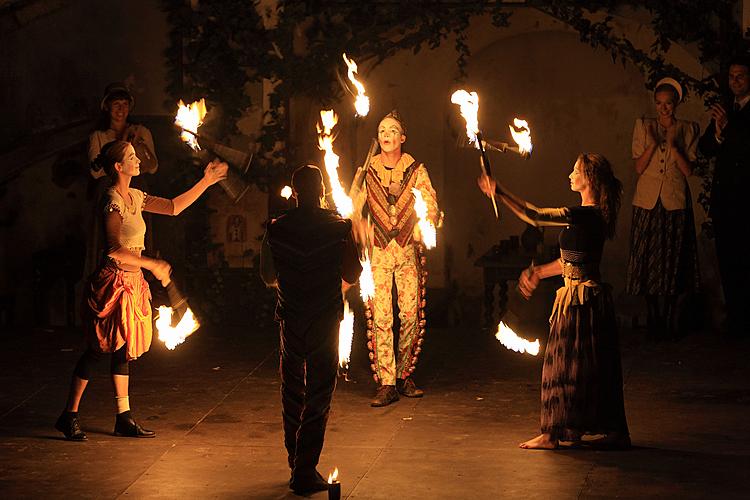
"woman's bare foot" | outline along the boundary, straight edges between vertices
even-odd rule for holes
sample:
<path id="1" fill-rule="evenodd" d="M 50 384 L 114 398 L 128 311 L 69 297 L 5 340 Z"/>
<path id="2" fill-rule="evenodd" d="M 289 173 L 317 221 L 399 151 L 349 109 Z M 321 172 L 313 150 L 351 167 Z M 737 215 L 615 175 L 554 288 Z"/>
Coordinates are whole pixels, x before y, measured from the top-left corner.
<path id="1" fill-rule="evenodd" d="M 542 434 L 532 439 L 527 441 L 520 444 L 519 447 L 523 449 L 557 449 L 559 444 L 557 440 L 553 440 L 550 434 Z"/>

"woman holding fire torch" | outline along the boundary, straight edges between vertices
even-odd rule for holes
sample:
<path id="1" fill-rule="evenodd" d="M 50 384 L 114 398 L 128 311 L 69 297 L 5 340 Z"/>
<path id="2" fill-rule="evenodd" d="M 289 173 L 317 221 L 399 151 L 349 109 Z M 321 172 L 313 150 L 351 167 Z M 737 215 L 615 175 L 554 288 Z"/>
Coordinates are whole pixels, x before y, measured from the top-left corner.
<path id="1" fill-rule="evenodd" d="M 209 163 L 202 178 L 186 192 L 172 199 L 159 198 L 130 187 L 132 178 L 140 174 L 140 161 L 132 144 L 125 141 L 111 141 L 103 146 L 94 162 L 109 175 L 111 184 L 99 206 L 99 216 L 106 238 L 105 247 L 97 270 L 88 278 L 84 309 L 84 330 L 88 346 L 75 367 L 66 406 L 54 427 L 63 433 L 68 440 L 81 441 L 88 439 L 78 423 L 78 407 L 95 365 L 105 352 L 111 354 L 110 366 L 117 410 L 114 432 L 117 436 L 138 437 L 154 437 L 155 433 L 138 425 L 130 414 L 128 390 L 129 384 L 129 362 L 139 357 L 149 349 L 152 336 L 152 316 L 149 287 L 143 276 L 142 269 L 147 269 L 166 286 L 170 280 L 171 267 L 166 261 L 142 255 L 146 230 L 143 211 L 166 215 L 177 215 L 192 204 L 210 186 L 226 177 L 228 165 L 216 161 Z"/>
<path id="2" fill-rule="evenodd" d="M 564 226 L 559 238 L 561 259 L 538 266 L 532 265 L 519 276 L 519 289 L 526 298 L 530 297 L 541 279 L 562 274 L 564 286 L 558 289 L 550 320 L 550 333 L 546 348 L 542 376 L 541 435 L 519 445 L 526 449 L 556 449 L 561 441 L 580 442 L 583 434 L 604 434 L 602 438 L 585 442 L 602 447 L 622 449 L 630 448 L 630 439 L 624 409 L 621 366 L 617 329 L 610 286 L 600 281 L 599 265 L 605 240 L 613 237 L 621 199 L 622 185 L 615 176 L 607 159 L 596 153 L 581 153 L 570 175 L 570 188 L 581 195 L 581 207 L 538 208 L 516 196 L 486 175 L 479 178 L 479 187 L 487 195 L 496 194 L 519 218 L 535 226 Z"/>

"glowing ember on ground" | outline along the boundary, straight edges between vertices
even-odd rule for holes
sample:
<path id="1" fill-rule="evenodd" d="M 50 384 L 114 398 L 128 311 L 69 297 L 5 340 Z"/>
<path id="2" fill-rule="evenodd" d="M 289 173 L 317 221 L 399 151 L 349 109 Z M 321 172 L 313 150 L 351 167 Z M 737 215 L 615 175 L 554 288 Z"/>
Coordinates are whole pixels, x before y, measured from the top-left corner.
<path id="1" fill-rule="evenodd" d="M 338 346 L 339 354 L 339 366 L 346 369 L 349 364 L 353 338 L 354 320 L 354 314 L 350 309 L 347 301 L 344 301 L 344 317 L 340 323 L 339 332 L 339 342 Z"/>
<path id="2" fill-rule="evenodd" d="M 342 54 L 344 62 L 345 62 L 348 68 L 348 77 L 357 90 L 357 94 L 355 97 L 355 106 L 356 114 L 363 117 L 368 114 L 370 105 L 369 98 L 365 94 L 365 86 L 356 78 L 357 70 L 357 64 L 352 60 L 346 57 L 346 53 Z"/>
<path id="3" fill-rule="evenodd" d="M 189 307 L 176 326 L 172 326 L 172 308 L 167 306 L 160 306 L 158 309 L 158 316 L 155 322 L 158 334 L 158 338 L 163 342 L 168 349 L 172 350 L 178 345 L 184 342 L 187 337 L 198 329 L 200 326 Z"/>
<path id="4" fill-rule="evenodd" d="M 329 474 L 327 482 L 330 484 L 332 484 L 338 481 L 338 469 L 336 466 L 334 470 L 331 474 L 330 472 Z"/>
<path id="5" fill-rule="evenodd" d="M 331 132 L 339 119 L 333 110 L 320 110 L 321 123 L 317 124 L 318 139 L 319 149 L 325 152 L 324 157 L 324 162 L 332 192 L 332 197 L 337 210 L 342 217 L 349 217 L 353 210 L 352 200 L 347 196 L 342 186 L 338 176 L 339 156 L 333 152 L 333 145 L 334 137 Z"/>
<path id="6" fill-rule="evenodd" d="M 281 189 L 280 196 L 288 200 L 291 197 L 292 193 L 292 189 L 290 186 L 286 185 Z"/>
<path id="7" fill-rule="evenodd" d="M 189 146 L 195 150 L 201 149 L 194 134 L 197 134 L 198 129 L 203 122 L 207 112 L 204 98 L 199 101 L 195 101 L 187 107 L 181 99 L 178 105 L 178 110 L 175 119 L 175 124 L 184 130 L 181 134 L 181 139 L 186 142 Z"/>
<path id="8" fill-rule="evenodd" d="M 363 302 L 366 302 L 374 297 L 375 293 L 375 287 L 369 255 L 369 252 L 365 248 L 364 259 L 359 260 L 363 268 L 359 279 L 360 293 Z"/>
<path id="9" fill-rule="evenodd" d="M 451 97 L 451 102 L 459 105 L 461 116 L 465 119 L 467 136 L 471 143 L 475 143 L 478 149 L 477 135 L 479 132 L 478 117 L 479 101 L 477 93 L 473 92 L 470 93 L 462 89 L 454 92 Z"/>
<path id="10" fill-rule="evenodd" d="M 428 212 L 427 205 L 423 198 L 421 191 L 416 188 L 412 188 L 412 191 L 415 197 L 414 208 L 418 218 L 418 227 L 420 231 L 422 240 L 426 248 L 429 249 L 436 247 L 436 230 L 434 225 L 428 218 Z"/>
<path id="11" fill-rule="evenodd" d="M 517 336 L 514 331 L 504 323 L 500 321 L 496 335 L 497 340 L 508 349 L 521 353 L 528 353 L 535 356 L 538 354 L 540 348 L 540 344 L 538 339 L 532 342 Z"/>
<path id="12" fill-rule="evenodd" d="M 532 145 L 529 126 L 526 120 L 522 120 L 514 117 L 514 126 L 509 125 L 510 132 L 514 140 L 518 145 L 520 154 L 530 154 L 533 147 Z M 520 128 L 520 132 L 516 130 Z"/>

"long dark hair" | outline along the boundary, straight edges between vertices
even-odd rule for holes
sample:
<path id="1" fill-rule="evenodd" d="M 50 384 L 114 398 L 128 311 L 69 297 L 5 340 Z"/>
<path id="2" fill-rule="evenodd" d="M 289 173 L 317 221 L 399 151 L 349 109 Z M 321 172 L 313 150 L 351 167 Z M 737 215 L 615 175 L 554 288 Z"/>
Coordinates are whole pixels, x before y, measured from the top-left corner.
<path id="1" fill-rule="evenodd" d="M 113 179 L 116 177 L 115 163 L 123 163 L 125 156 L 126 149 L 132 144 L 126 141 L 122 141 L 114 140 L 103 145 L 98 156 L 92 162 L 95 170 L 103 169 L 106 175 Z"/>
<path id="2" fill-rule="evenodd" d="M 613 238 L 616 232 L 617 215 L 621 204 L 622 184 L 615 176 L 610 163 L 604 156 L 596 153 L 581 153 L 578 158 L 581 163 L 583 172 L 592 190 L 596 203 L 602 214 L 605 225 L 605 233 L 608 239 Z"/>

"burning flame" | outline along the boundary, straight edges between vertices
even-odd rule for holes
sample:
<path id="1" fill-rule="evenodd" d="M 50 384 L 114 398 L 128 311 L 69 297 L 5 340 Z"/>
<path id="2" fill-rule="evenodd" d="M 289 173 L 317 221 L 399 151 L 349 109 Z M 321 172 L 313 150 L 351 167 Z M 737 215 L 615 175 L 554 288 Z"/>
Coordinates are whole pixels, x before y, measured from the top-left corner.
<path id="1" fill-rule="evenodd" d="M 359 279 L 360 293 L 363 303 L 375 297 L 375 287 L 371 264 L 368 250 L 366 248 L 364 254 L 364 259 L 359 259 L 363 269 Z"/>
<path id="2" fill-rule="evenodd" d="M 513 330 L 501 321 L 498 326 L 498 330 L 495 336 L 497 340 L 508 349 L 521 353 L 525 352 L 535 356 L 539 353 L 540 345 L 538 338 L 533 343 L 517 336 Z"/>
<path id="3" fill-rule="evenodd" d="M 343 368 L 347 368 L 349 364 L 353 338 L 354 318 L 354 314 L 350 309 L 347 301 L 344 301 L 344 317 L 340 323 L 339 332 L 339 342 L 338 346 L 339 354 L 339 366 Z"/>
<path id="4" fill-rule="evenodd" d="M 155 322 L 159 338 L 165 345 L 168 349 L 172 350 L 178 345 L 184 342 L 186 338 L 198 329 L 200 326 L 189 307 L 176 326 L 172 327 L 172 308 L 167 306 L 160 306 L 158 309 L 158 316 Z"/>
<path id="5" fill-rule="evenodd" d="M 333 150 L 333 146 L 334 136 L 330 133 L 339 119 L 333 110 L 320 110 L 321 123 L 316 126 L 319 135 L 318 139 L 319 149 L 325 152 L 324 159 L 325 167 L 331 187 L 333 200 L 339 214 L 343 217 L 349 217 L 353 210 L 353 205 L 352 201 L 346 194 L 340 182 L 338 175 L 339 157 Z"/>
<path id="6" fill-rule="evenodd" d="M 338 482 L 338 469 L 336 466 L 334 470 L 331 474 L 330 472 L 327 481 L 330 484 L 334 484 L 332 483 Z"/>
<path id="7" fill-rule="evenodd" d="M 355 97 L 355 102 L 354 104 L 357 115 L 363 117 L 368 114 L 370 105 L 369 98 L 365 94 L 365 87 L 361 82 L 357 80 L 355 76 L 357 72 L 357 64 L 343 53 L 343 59 L 348 68 L 348 77 L 357 90 L 357 94 Z"/>
<path id="8" fill-rule="evenodd" d="M 466 132 L 470 142 L 475 143 L 479 146 L 477 139 L 477 135 L 479 132 L 478 118 L 479 100 L 476 92 L 470 93 L 462 89 L 454 92 L 451 97 L 451 102 L 460 106 L 460 112 L 466 123 Z"/>
<path id="9" fill-rule="evenodd" d="M 532 145 L 530 133 L 530 129 L 526 120 L 522 120 L 514 117 L 514 126 L 509 125 L 510 132 L 514 140 L 519 146 L 519 153 L 524 154 L 530 154 L 532 150 Z M 520 132 L 516 130 L 520 128 Z"/>
<path id="10" fill-rule="evenodd" d="M 175 124 L 184 130 L 181 134 L 181 139 L 187 143 L 192 149 L 197 150 L 201 149 L 195 136 L 207 113 L 204 98 L 199 101 L 195 101 L 187 107 L 182 100 L 179 101 L 177 114 L 175 118 Z"/>
<path id="11" fill-rule="evenodd" d="M 427 205 L 423 198 L 421 191 L 416 188 L 411 188 L 415 198 L 414 203 L 414 208 L 418 218 L 418 226 L 421 234 L 422 240 L 426 248 L 429 249 L 436 247 L 436 230 L 434 225 L 428 218 L 428 210 Z"/>
<path id="12" fill-rule="evenodd" d="M 286 185 L 281 189 L 280 196 L 288 200 L 291 197 L 292 193 L 292 189 L 290 186 Z"/>

